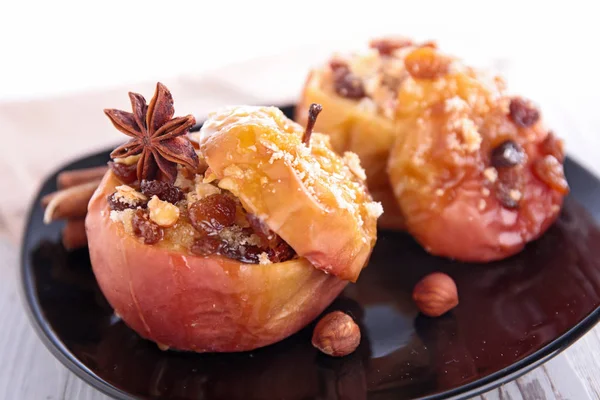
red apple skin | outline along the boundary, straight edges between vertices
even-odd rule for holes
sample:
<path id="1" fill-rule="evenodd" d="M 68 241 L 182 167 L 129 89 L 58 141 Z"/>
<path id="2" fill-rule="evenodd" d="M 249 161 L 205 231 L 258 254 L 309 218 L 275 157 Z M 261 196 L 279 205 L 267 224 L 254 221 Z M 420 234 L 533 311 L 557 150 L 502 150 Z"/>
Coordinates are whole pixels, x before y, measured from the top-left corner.
<path id="1" fill-rule="evenodd" d="M 137 238 L 125 232 L 121 224 L 112 221 L 106 199 L 120 183 L 112 173 L 108 171 L 90 202 L 86 219 L 86 228 L 93 271 L 103 293 L 115 311 L 134 330 L 144 338 L 154 341 L 162 347 L 199 352 L 234 352 L 251 350 L 277 342 L 295 333 L 316 318 L 343 290 L 348 282 L 314 268 L 305 258 L 267 265 L 247 264 L 218 255 L 198 256 L 173 250 L 165 242 L 158 245 L 145 245 Z"/>

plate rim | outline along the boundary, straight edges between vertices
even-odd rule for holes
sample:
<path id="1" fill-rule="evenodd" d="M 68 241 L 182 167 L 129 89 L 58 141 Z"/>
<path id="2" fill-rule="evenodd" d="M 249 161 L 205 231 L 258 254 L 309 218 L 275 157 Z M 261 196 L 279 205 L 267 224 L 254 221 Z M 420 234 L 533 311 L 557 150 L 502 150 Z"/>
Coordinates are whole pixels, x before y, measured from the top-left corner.
<path id="1" fill-rule="evenodd" d="M 64 163 L 43 179 L 29 205 L 21 241 L 19 277 L 20 281 L 19 290 L 27 315 L 37 335 L 54 357 L 79 378 L 104 394 L 119 400 L 135 400 L 139 398 L 118 388 L 109 382 L 101 378 L 91 370 L 71 352 L 51 328 L 43 314 L 39 300 L 35 293 L 35 284 L 32 280 L 31 267 L 26 250 L 26 244 L 29 240 L 33 213 L 38 206 L 41 198 L 43 188 L 62 171 L 83 160 L 108 154 L 112 149 L 105 149 L 99 151 L 87 153 L 80 157 Z M 486 376 L 455 388 L 413 399 L 418 400 L 467 399 L 494 389 L 519 377 L 550 360 L 568 348 L 594 327 L 600 320 L 600 304 L 579 322 L 561 335 L 540 349 L 518 361 L 500 370 L 494 372 Z M 600 182 L 596 175 L 573 157 L 567 156 L 567 160 L 576 167 L 586 172 Z"/>

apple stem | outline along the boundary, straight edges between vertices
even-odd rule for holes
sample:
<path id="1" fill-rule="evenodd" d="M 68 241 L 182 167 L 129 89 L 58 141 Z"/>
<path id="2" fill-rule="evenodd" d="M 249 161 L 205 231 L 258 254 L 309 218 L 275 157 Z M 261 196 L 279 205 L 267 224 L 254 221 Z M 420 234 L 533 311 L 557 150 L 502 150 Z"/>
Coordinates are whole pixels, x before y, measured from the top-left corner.
<path id="1" fill-rule="evenodd" d="M 309 108 L 308 115 L 308 120 L 305 131 L 302 138 L 302 142 L 308 146 L 309 146 L 311 137 L 312 131 L 316 122 L 317 117 L 322 110 L 322 106 L 320 104 L 312 103 Z"/>

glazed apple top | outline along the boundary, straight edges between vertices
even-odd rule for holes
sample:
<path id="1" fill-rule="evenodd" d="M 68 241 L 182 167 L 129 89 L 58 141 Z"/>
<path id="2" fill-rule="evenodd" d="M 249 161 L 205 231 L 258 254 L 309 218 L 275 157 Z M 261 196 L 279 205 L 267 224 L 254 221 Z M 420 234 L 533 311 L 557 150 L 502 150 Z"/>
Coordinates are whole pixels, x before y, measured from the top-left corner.
<path id="1" fill-rule="evenodd" d="M 279 109 L 272 107 L 252 107 L 245 106 L 227 108 L 211 114 L 199 133 L 200 150 L 208 166 L 207 178 L 219 180 L 218 187 L 230 192 L 239 199 L 244 208 L 257 217 L 294 249 L 298 256 L 305 257 L 317 268 L 347 280 L 355 281 L 368 259 L 376 240 L 376 221 L 383 211 L 379 203 L 373 202 L 365 187 L 365 174 L 356 155 L 347 151 L 342 157 L 333 152 L 327 136 L 314 132 L 308 143 L 303 143 L 304 130 L 301 126 L 284 116 Z"/>

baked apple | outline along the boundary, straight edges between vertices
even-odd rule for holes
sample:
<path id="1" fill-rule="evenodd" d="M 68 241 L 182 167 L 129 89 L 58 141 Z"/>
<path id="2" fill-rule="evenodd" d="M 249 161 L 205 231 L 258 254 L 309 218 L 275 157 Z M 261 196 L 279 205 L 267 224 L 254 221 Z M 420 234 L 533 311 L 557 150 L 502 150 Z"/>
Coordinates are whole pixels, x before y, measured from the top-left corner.
<path id="1" fill-rule="evenodd" d="M 390 39 L 373 41 L 370 48 L 363 51 L 350 54 L 335 54 L 326 64 L 312 70 L 308 76 L 299 102 L 296 109 L 295 120 L 304 125 L 306 121 L 308 108 L 311 103 L 321 103 L 324 109 L 316 124 L 315 129 L 330 136 L 333 149 L 341 154 L 346 151 L 352 151 L 358 155 L 366 172 L 368 188 L 374 199 L 381 202 L 386 213 L 378 221 L 381 227 L 399 229 L 404 227 L 402 215 L 390 186 L 386 168 L 390 149 L 398 133 L 395 115 L 398 104 L 397 89 L 408 76 L 402 56 L 413 45 L 411 41 L 403 38 Z"/>
<path id="2" fill-rule="evenodd" d="M 537 109 L 524 99 L 505 95 L 503 80 L 465 66 L 456 59 L 440 52 L 433 42 L 417 44 L 406 38 L 386 38 L 372 41 L 368 50 L 351 54 L 335 54 L 326 65 L 312 71 L 307 80 L 295 118 L 301 122 L 306 120 L 306 109 L 311 102 L 320 102 L 325 108 L 315 128 L 329 135 L 336 151 L 352 151 L 358 154 L 365 168 L 369 188 L 374 198 L 382 202 L 386 212 L 379 222 L 382 227 L 407 229 L 430 253 L 468 261 L 481 262 L 504 258 L 519 251 L 526 243 L 542 234 L 557 216 L 568 188 L 562 168 L 564 153 L 562 143 L 543 126 Z"/>
<path id="3" fill-rule="evenodd" d="M 149 106 L 141 95 L 130 93 L 133 113 L 114 110 L 104 110 L 116 128 L 133 138 L 113 152 L 111 166 L 89 204 L 86 225 L 91 262 L 100 288 L 115 311 L 135 331 L 165 348 L 203 352 L 226 352 L 250 350 L 276 342 L 298 331 L 321 313 L 350 281 L 354 281 L 367 262 L 376 239 L 376 220 L 382 211 L 365 190 L 364 177 L 356 156 L 339 157 L 330 148 L 326 137 L 312 132 L 310 126 L 305 131 L 275 108 L 233 107 L 211 115 L 200 133 L 200 150 L 194 149 L 186 133 L 194 123 L 192 116 L 173 118 L 173 101 L 167 89 L 160 83 Z M 310 109 L 314 120 L 318 111 L 316 106 Z"/>
<path id="4" fill-rule="evenodd" d="M 412 48 L 403 58 L 409 75 L 398 88 L 396 115 L 398 132 L 388 160 L 389 177 L 409 231 L 430 253 L 470 262 L 485 262 L 504 258 L 519 252 L 526 243 L 540 236 L 557 217 L 568 188 L 563 171 L 564 152 L 562 143 L 542 123 L 539 111 L 527 100 L 506 95 L 501 79 L 489 76 L 470 68 L 430 47 Z"/>

